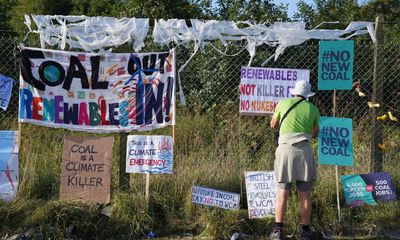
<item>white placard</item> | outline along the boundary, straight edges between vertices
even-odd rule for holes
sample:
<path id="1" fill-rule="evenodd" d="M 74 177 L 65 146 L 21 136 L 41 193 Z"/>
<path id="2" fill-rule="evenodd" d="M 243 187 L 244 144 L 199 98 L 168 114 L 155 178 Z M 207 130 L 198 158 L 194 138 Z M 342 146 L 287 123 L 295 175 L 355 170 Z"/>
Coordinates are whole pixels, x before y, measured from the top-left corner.
<path id="1" fill-rule="evenodd" d="M 232 210 L 238 210 L 239 208 L 240 198 L 240 194 L 229 192 L 217 190 L 214 189 L 197 186 L 193 186 L 192 189 L 192 202 L 198 204 L 216 207 Z"/>
<path id="2" fill-rule="evenodd" d="M 243 115 L 262 115 L 273 114 L 276 106 L 279 101 L 283 99 L 292 97 L 289 90 L 295 86 L 295 81 L 302 80 L 309 82 L 310 71 L 302 69 L 265 68 L 253 67 L 242 67 L 241 70 L 240 97 L 239 113 Z"/>
<path id="3" fill-rule="evenodd" d="M 127 147 L 126 170 L 127 173 L 134 173 L 169 174 L 173 174 L 173 139 L 171 136 L 133 135 L 129 135 L 127 141 Z"/>
<path id="4" fill-rule="evenodd" d="M 266 171 L 252 171 L 250 172 L 245 172 L 245 177 L 247 197 L 248 208 L 249 218 L 261 218 L 270 217 L 275 214 L 275 204 L 277 193 L 276 185 L 275 180 L 275 176 L 273 171 L 268 172 Z"/>

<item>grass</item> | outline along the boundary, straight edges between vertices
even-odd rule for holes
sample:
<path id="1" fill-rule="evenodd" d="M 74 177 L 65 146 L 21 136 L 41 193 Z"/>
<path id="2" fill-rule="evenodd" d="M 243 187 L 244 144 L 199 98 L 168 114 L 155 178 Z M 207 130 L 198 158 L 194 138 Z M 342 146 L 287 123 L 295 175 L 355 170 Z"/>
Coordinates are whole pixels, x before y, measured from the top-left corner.
<path id="1" fill-rule="evenodd" d="M 22 134 L 22 145 L 20 151 L 20 183 L 18 197 L 10 203 L 0 202 L 0 237 L 26 233 L 30 229 L 30 235 L 40 238 L 57 239 L 68 237 L 86 239 L 135 239 L 143 237 L 152 230 L 160 237 L 186 233 L 196 236 L 214 239 L 227 239 L 235 232 L 243 232 L 250 235 L 263 236 L 268 234 L 274 223 L 272 218 L 258 220 L 248 219 L 244 186 L 243 171 L 272 170 L 275 147 L 273 140 L 273 132 L 268 129 L 266 119 L 233 116 L 227 117 L 226 112 L 236 112 L 237 107 L 232 105 L 216 107 L 210 112 L 179 109 L 176 130 L 176 143 L 174 149 L 174 175 L 152 175 L 150 181 L 150 204 L 147 212 L 144 195 L 145 175 L 131 174 L 128 188 L 119 189 L 119 134 L 114 134 L 114 158 L 112 180 L 112 213 L 110 217 L 102 214 L 102 206 L 73 202 L 66 202 L 59 199 L 60 170 L 61 157 L 63 149 L 63 140 L 66 135 L 88 135 L 88 134 L 24 124 Z M 343 221 L 340 225 L 337 219 L 335 177 L 334 166 L 319 166 L 319 179 L 313 191 L 313 226 L 331 235 L 372 235 L 385 229 L 392 230 L 399 229 L 400 206 L 398 202 L 386 203 L 354 209 L 345 206 L 342 190 L 340 188 Z M 212 188 L 239 193 L 243 192 L 240 211 L 230 211 L 191 204 L 191 187 L 195 185 L 206 186 Z M 369 169 L 369 133 L 361 126 L 354 125 L 354 143 L 355 167 L 339 168 L 341 174 L 367 173 Z M 400 132 L 398 128 L 388 125 L 384 132 L 391 132 L 385 138 L 392 148 L 385 153 L 384 170 L 390 173 L 397 188 L 400 181 L 400 175 L 394 167 L 394 161 L 400 156 L 395 144 L 399 141 Z M 298 198 L 293 190 L 288 207 L 287 221 L 288 232 L 296 230 L 299 219 Z M 161 134 L 172 135 L 171 127 L 148 133 L 131 133 L 134 134 Z M 312 142 L 316 150 L 317 144 Z"/>

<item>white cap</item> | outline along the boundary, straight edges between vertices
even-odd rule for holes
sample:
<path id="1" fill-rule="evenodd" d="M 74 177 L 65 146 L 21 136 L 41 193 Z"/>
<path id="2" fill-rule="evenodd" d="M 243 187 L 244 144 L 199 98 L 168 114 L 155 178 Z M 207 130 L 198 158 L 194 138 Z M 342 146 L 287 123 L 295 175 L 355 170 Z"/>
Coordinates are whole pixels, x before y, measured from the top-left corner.
<path id="1" fill-rule="evenodd" d="M 303 80 L 300 80 L 295 83 L 295 88 L 290 89 L 289 92 L 293 95 L 300 95 L 304 97 L 305 98 L 307 98 L 315 95 L 315 93 L 311 91 L 311 84 Z"/>

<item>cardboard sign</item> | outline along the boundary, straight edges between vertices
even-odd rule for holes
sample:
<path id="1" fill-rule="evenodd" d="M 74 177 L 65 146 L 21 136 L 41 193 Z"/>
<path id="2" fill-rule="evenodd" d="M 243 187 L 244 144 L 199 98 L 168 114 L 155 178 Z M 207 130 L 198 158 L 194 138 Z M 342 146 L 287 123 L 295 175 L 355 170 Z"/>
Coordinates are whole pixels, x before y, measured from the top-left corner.
<path id="1" fill-rule="evenodd" d="M 240 194 L 229 192 L 212 189 L 198 186 L 193 186 L 192 189 L 192 202 L 198 204 L 216 207 L 232 210 L 238 210 L 239 208 L 240 198 Z"/>
<path id="2" fill-rule="evenodd" d="M 18 155 L 19 151 L 18 146 L 18 131 L 0 131 L 0 200 L 7 201 L 13 200 L 16 196 L 18 188 Z"/>
<path id="3" fill-rule="evenodd" d="M 277 192 L 274 172 L 272 171 L 269 172 L 265 171 L 254 171 L 250 172 L 245 172 L 245 177 L 247 197 L 248 209 L 249 218 L 261 218 L 270 217 L 275 214 L 275 203 L 277 195 Z"/>
<path id="4" fill-rule="evenodd" d="M 388 173 L 383 172 L 381 173 L 363 174 L 349 175 L 345 176 L 341 176 L 342 183 L 345 195 L 346 203 L 352 207 L 361 206 L 365 204 L 370 205 L 376 205 L 378 201 L 396 201 L 396 196 L 391 178 Z"/>
<path id="5" fill-rule="evenodd" d="M 243 115 L 265 115 L 274 113 L 277 103 L 282 99 L 293 97 L 290 93 L 289 90 L 295 86 L 295 82 L 299 80 L 309 81 L 310 70 L 292 69 L 270 68 L 242 67 L 241 70 L 240 97 L 240 103 L 239 112 Z"/>
<path id="6" fill-rule="evenodd" d="M 318 140 L 318 156 L 320 164 L 328 164 L 344 166 L 353 166 L 353 159 L 352 136 L 352 119 L 346 118 L 322 117 L 320 119 L 320 130 Z"/>
<path id="7" fill-rule="evenodd" d="M 172 174 L 173 172 L 173 138 L 170 136 L 160 136 L 130 135 L 127 139 L 127 147 L 126 170 L 127 173 L 140 173 L 163 174 L 163 173 Z"/>
<path id="8" fill-rule="evenodd" d="M 320 41 L 319 48 L 318 78 L 318 90 L 352 90 L 353 69 L 354 49 L 354 43 L 351 39 L 347 41 Z"/>
<path id="9" fill-rule="evenodd" d="M 109 53 L 98 54 L 94 53 L 71 52 L 21 47 L 21 64 L 19 121 L 52 127 L 59 127 L 73 130 L 97 132 L 125 132 L 135 130 L 146 130 L 163 127 L 175 124 L 175 51 L 155 53 L 123 53 L 119 54 Z"/>
<path id="10" fill-rule="evenodd" d="M 110 188 L 111 182 L 112 160 L 113 137 L 66 137 L 64 140 L 64 150 L 62 160 L 61 178 L 60 195 L 61 199 L 89 201 L 95 203 L 106 204 L 110 202 Z"/>

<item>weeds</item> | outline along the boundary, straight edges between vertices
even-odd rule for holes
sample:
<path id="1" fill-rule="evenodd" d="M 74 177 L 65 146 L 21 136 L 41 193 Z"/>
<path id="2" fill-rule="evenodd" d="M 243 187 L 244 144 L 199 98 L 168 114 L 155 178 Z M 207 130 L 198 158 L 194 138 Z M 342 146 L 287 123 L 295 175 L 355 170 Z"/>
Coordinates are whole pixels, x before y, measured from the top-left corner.
<path id="1" fill-rule="evenodd" d="M 201 110 L 180 110 L 176 130 L 174 153 L 174 173 L 170 175 L 152 175 L 150 181 L 150 203 L 147 212 L 144 196 L 145 175 L 135 174 L 130 175 L 129 189 L 120 190 L 118 186 L 119 136 L 114 136 L 114 159 L 112 179 L 112 213 L 110 217 L 101 213 L 102 206 L 59 200 L 60 168 L 64 135 L 88 135 L 59 129 L 53 129 L 23 124 L 22 143 L 20 154 L 20 181 L 18 197 L 10 203 L 0 202 L 0 236 L 22 233 L 34 228 L 34 233 L 45 238 L 56 239 L 68 237 L 90 239 L 136 239 L 144 236 L 152 229 L 159 236 L 168 236 L 172 234 L 189 233 L 197 236 L 218 239 L 227 239 L 235 232 L 243 232 L 258 236 L 268 234 L 273 225 L 273 218 L 253 220 L 248 218 L 246 207 L 243 171 L 272 170 L 275 147 L 273 132 L 268 129 L 265 118 L 240 118 L 236 115 L 222 117 L 218 115 L 219 106 L 212 106 L 213 111 L 206 114 Z M 316 228 L 335 235 L 342 233 L 366 234 L 383 229 L 399 229 L 400 206 L 398 202 L 381 204 L 354 209 L 345 206 L 343 194 L 340 199 L 343 223 L 339 224 L 337 219 L 335 171 L 333 166 L 325 166 L 319 165 L 319 179 L 312 193 L 313 203 L 313 215 L 312 223 Z M 191 201 L 191 188 L 195 185 L 241 193 L 241 211 L 232 211 L 195 205 Z M 355 167 L 339 167 L 340 175 L 364 173 L 369 172 L 369 156 L 370 146 L 366 140 L 368 133 L 362 127 L 354 126 L 354 147 Z M 299 221 L 299 211 L 297 195 L 293 189 L 288 205 L 287 224 L 289 232 L 295 230 Z M 390 137 L 386 140 L 395 150 L 400 134 L 399 129 L 392 127 Z M 389 164 L 384 163 L 384 170 L 389 172 L 396 186 L 399 186 L 400 176 Z M 172 135 L 171 127 L 150 132 L 132 134 L 161 134 Z M 385 159 L 399 159 L 399 151 L 392 150 L 386 153 Z M 316 153 L 317 143 L 313 141 L 313 147 Z"/>

